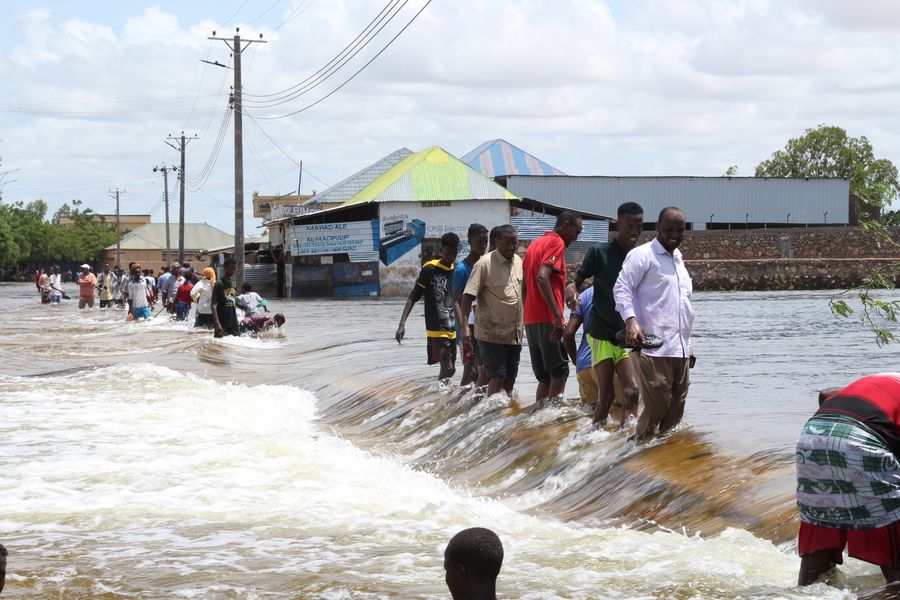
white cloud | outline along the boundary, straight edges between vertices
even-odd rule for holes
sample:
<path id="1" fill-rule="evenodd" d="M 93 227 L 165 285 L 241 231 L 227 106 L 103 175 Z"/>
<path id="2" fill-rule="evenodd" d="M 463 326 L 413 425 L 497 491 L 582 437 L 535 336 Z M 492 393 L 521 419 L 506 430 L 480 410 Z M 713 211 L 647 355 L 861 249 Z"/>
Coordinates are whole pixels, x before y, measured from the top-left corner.
<path id="1" fill-rule="evenodd" d="M 504 137 L 571 174 L 719 174 L 734 163 L 746 174 L 788 139 L 819 123 L 837 124 L 873 140 L 877 154 L 900 162 L 900 143 L 894 134 L 900 88 L 892 24 L 899 14 L 892 3 L 871 4 L 863 16 L 847 16 L 841 2 L 747 0 L 738 2 L 657 0 L 611 7 L 597 0 L 433 2 L 414 25 L 355 81 L 310 111 L 261 124 L 285 151 L 331 184 L 403 145 L 415 150 L 437 143 L 460 155 L 486 139 Z M 105 190 L 117 184 L 128 188 L 125 210 L 143 211 L 158 205 L 162 185 L 149 169 L 178 156 L 162 142 L 168 133 L 199 133 L 202 139 L 189 145 L 188 177 L 196 176 L 212 152 L 232 72 L 202 65 L 200 58 L 230 64 L 226 45 L 208 40 L 219 14 L 191 22 L 154 6 L 139 8 L 116 23 L 85 17 L 57 20 L 48 11 L 31 11 L 20 19 L 20 37 L 0 60 L 5 82 L 3 102 L 17 101 L 30 111 L 79 113 L 67 115 L 0 113 L 4 122 L 4 168 L 22 167 L 18 184 L 7 186 L 5 196 L 44 197 L 52 206 L 78 196 L 102 211 L 110 208 Z M 331 80 L 301 98 L 267 110 L 250 101 L 305 80 L 355 37 L 380 7 L 360 0 L 315 3 L 275 33 L 269 33 L 299 5 L 297 0 L 249 25 L 253 10 L 234 19 L 248 39 L 265 32 L 269 44 L 251 46 L 242 57 L 248 114 L 277 116 L 299 109 L 346 79 L 389 38 L 383 35 Z M 296 188 L 297 168 L 245 118 L 246 198 L 253 191 L 284 193 Z M 230 229 L 232 138 L 230 131 L 205 189 L 188 195 L 188 218 Z M 304 175 L 304 190 L 325 187 Z M 408 7 L 397 21 L 413 15 Z"/>

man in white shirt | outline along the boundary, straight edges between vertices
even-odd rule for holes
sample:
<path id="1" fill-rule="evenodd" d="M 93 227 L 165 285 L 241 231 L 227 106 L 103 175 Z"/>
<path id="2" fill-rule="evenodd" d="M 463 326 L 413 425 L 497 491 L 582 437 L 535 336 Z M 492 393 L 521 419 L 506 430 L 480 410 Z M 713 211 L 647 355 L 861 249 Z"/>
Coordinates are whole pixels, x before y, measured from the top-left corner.
<path id="1" fill-rule="evenodd" d="M 49 282 L 51 287 L 50 296 L 51 304 L 60 304 L 63 294 L 61 287 L 62 285 L 62 278 L 60 274 L 58 266 L 54 265 L 51 270 L 51 274 L 49 278 Z"/>
<path id="2" fill-rule="evenodd" d="M 689 369 L 693 354 L 690 344 L 690 336 L 694 320 L 694 313 L 691 305 L 692 283 L 678 247 L 682 242 L 685 229 L 685 217 L 682 209 L 667 207 L 660 212 L 656 227 L 657 235 L 654 240 L 631 250 L 625 260 L 613 290 L 615 308 L 626 322 L 626 344 L 640 349 L 645 331 L 659 336 L 664 342 L 660 348 L 640 350 L 637 368 L 644 408 L 639 418 L 635 438 L 639 442 L 670 430 L 682 420 L 689 384 Z"/>

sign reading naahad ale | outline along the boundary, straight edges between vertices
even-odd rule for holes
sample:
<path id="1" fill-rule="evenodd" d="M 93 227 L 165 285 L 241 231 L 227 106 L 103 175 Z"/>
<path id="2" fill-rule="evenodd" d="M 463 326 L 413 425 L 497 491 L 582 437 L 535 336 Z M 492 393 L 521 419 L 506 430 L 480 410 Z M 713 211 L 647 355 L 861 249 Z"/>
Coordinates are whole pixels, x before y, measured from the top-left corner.
<path id="1" fill-rule="evenodd" d="M 379 236 L 379 221 L 370 221 L 335 223 L 292 225 L 289 235 L 293 240 L 291 251 L 293 255 L 324 255 L 348 253 L 377 252 Z"/>

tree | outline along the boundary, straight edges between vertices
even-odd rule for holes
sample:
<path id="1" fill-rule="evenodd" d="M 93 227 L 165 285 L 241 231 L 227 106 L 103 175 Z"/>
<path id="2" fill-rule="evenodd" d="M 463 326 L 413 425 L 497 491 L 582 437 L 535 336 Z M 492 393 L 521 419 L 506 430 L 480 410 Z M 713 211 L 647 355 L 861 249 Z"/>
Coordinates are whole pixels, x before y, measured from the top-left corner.
<path id="1" fill-rule="evenodd" d="M 873 147 L 866 137 L 849 137 L 844 129 L 834 126 L 820 125 L 813 129 L 807 129 L 802 136 L 789 140 L 784 149 L 774 152 L 770 159 L 762 161 L 756 168 L 756 177 L 841 177 L 849 180 L 850 194 L 871 205 L 883 210 L 900 192 L 897 167 L 889 160 L 875 158 Z M 880 268 L 869 274 L 857 288 L 834 294 L 829 303 L 834 316 L 847 318 L 857 314 L 861 322 L 875 334 L 877 344 L 881 346 L 897 340 L 891 328 L 900 320 L 900 301 L 885 299 L 878 290 L 893 290 L 900 276 L 900 262 Z M 883 243 L 900 251 L 900 247 L 888 227 L 897 223 L 897 217 L 891 210 L 881 219 L 868 218 L 865 214 L 858 214 L 861 228 L 879 238 Z M 859 306 L 855 309 L 846 298 L 853 293 Z"/>
<path id="2" fill-rule="evenodd" d="M 889 160 L 875 158 L 871 142 L 864 136 L 850 138 L 845 130 L 835 126 L 820 125 L 813 129 L 807 129 L 802 136 L 788 140 L 784 149 L 774 152 L 770 159 L 762 161 L 756 168 L 756 177 L 838 177 L 848 179 L 850 183 L 850 193 L 864 201 L 882 208 L 889 204 L 900 192 L 897 167 Z"/>

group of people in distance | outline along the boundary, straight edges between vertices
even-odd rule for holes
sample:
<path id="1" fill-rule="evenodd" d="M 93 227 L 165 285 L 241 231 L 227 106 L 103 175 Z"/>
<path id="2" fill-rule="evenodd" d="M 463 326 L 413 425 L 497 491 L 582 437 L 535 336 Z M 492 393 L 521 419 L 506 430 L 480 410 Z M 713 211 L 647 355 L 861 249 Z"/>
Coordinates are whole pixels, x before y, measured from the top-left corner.
<path id="1" fill-rule="evenodd" d="M 399 344 L 405 336 L 405 323 L 415 303 L 424 298 L 428 364 L 440 364 L 439 379 L 454 376 L 457 346 L 461 347 L 463 367 L 462 385 L 486 386 L 488 396 L 503 391 L 511 393 L 517 378 L 523 339 L 527 339 L 533 374 L 537 380 L 536 405 L 564 395 L 570 360 L 575 363 L 582 401 L 594 404 L 593 421 L 600 425 L 607 421 L 614 398 L 614 374 L 621 383 L 623 406 L 620 424 L 637 411 L 639 398 L 644 404 L 634 438 L 641 442 L 672 429 L 682 418 L 689 385 L 689 369 L 695 361 L 690 339 L 694 318 L 691 280 L 679 250 L 685 230 L 685 216 L 682 210 L 671 206 L 659 212 L 654 240 L 636 247 L 643 225 L 643 208 L 630 201 L 619 206 L 616 223 L 618 234 L 612 241 L 592 246 L 572 281 L 567 283 L 566 250 L 582 232 L 582 219 L 567 210 L 558 216 L 554 228 L 532 242 L 520 258 L 518 232 L 512 225 L 497 226 L 489 233 L 481 224 L 472 224 L 468 229 L 469 254 L 457 264 L 459 238 L 454 232 L 442 235 L 440 257 L 424 264 L 405 305 L 395 337 Z M 573 341 L 579 327 L 585 331 L 579 350 Z M 563 311 L 567 305 L 571 312 L 568 325 Z M 592 280 L 593 287 L 581 290 L 588 280 Z"/>
<path id="2" fill-rule="evenodd" d="M 127 275 L 118 265 L 112 270 L 108 264 L 98 276 L 91 272 L 91 265 L 83 264 L 77 278 L 79 289 L 79 309 L 93 308 L 95 295 L 99 294 L 100 308 L 127 308 L 128 320 L 149 320 L 157 302 L 177 321 L 186 321 L 192 308 L 196 304 L 194 326 L 212 329 L 217 337 L 247 333 L 256 334 L 281 327 L 286 322 L 282 313 L 270 315 L 266 300 L 253 291 L 251 284 L 245 282 L 239 295 L 232 280 L 236 266 L 234 259 L 227 259 L 224 264 L 222 280 L 217 282 L 215 269 L 208 267 L 197 273 L 189 265 L 176 263 L 161 268 L 158 277 L 137 262 L 129 263 Z M 43 304 L 58 304 L 65 296 L 58 266 L 54 266 L 47 272 L 38 272 L 36 283 Z M 238 320 L 237 307 L 244 311 L 244 317 Z"/>

